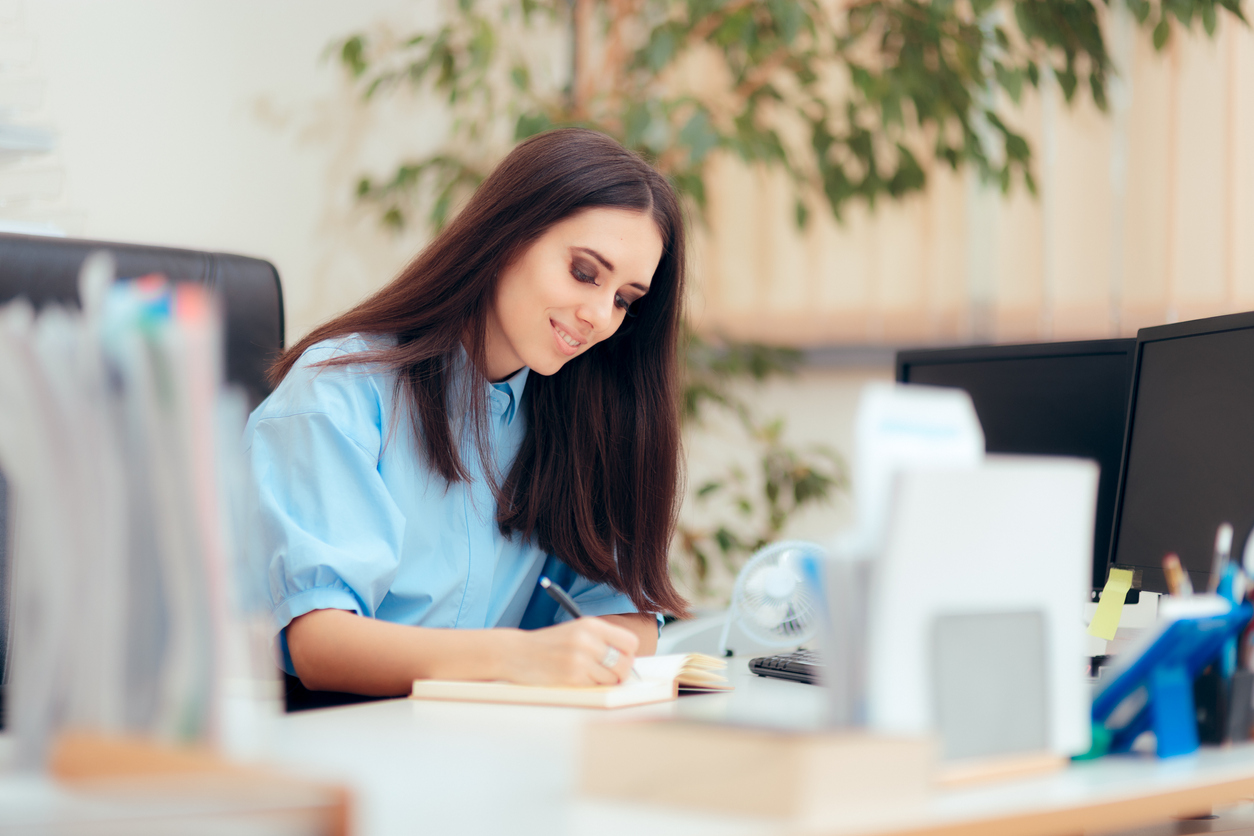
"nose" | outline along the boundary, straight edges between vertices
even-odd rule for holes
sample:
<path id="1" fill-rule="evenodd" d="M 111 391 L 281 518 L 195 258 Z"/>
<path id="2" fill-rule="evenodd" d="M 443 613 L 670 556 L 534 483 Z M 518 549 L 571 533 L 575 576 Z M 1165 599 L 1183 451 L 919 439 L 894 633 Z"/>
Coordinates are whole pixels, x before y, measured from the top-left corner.
<path id="1" fill-rule="evenodd" d="M 586 300 L 579 310 L 579 315 L 597 335 L 601 335 L 608 329 L 612 329 L 615 323 L 617 308 L 615 304 L 615 298 L 616 292 L 610 288 L 605 288 L 605 292 L 598 293 L 593 298 Z"/>

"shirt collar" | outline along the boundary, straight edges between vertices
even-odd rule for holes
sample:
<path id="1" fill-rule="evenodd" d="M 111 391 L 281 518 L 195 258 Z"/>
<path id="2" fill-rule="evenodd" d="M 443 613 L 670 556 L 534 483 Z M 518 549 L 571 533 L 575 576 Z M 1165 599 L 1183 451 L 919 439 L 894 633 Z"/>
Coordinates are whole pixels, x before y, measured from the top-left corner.
<path id="1" fill-rule="evenodd" d="M 490 384 L 493 411 L 502 414 L 507 424 L 512 424 L 529 375 L 529 368 L 525 366 L 512 376 L 501 382 Z"/>
<path id="2" fill-rule="evenodd" d="M 489 382 L 487 391 L 492 414 L 497 417 L 503 417 L 507 425 L 512 424 L 514 419 L 529 376 L 529 367 L 524 366 L 509 378 L 497 383 Z M 466 381 L 470 365 L 470 357 L 463 346 L 459 346 L 451 361 L 454 380 Z"/>

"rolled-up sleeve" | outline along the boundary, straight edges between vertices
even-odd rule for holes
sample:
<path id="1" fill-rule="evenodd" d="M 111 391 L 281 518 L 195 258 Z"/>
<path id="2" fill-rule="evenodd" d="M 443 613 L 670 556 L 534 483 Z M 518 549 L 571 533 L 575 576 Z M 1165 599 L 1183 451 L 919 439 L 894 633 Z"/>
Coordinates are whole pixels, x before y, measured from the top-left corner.
<path id="1" fill-rule="evenodd" d="M 304 357 L 272 397 L 250 419 L 245 441 L 258 515 L 255 559 L 266 567 L 276 632 L 284 629 L 294 618 L 317 609 L 342 609 L 373 617 L 397 574 L 406 522 L 379 473 L 378 459 L 383 439 L 383 405 L 370 377 L 346 368 L 309 369 L 307 364 L 333 355 Z"/>

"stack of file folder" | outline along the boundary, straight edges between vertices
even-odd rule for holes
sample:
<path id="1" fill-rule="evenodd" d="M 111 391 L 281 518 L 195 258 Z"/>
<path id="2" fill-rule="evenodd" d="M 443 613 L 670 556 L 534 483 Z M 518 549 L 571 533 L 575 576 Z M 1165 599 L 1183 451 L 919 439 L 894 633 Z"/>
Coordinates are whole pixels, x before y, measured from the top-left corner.
<path id="1" fill-rule="evenodd" d="M 247 523 L 238 439 L 248 411 L 243 396 L 223 387 L 221 320 L 213 298 L 202 285 L 170 283 L 158 275 L 114 283 L 110 259 L 100 254 L 85 263 L 80 288 L 82 310 L 48 307 L 37 313 L 22 299 L 0 308 L 0 462 L 9 483 L 13 611 L 8 719 L 25 766 L 42 766 L 57 730 L 73 727 L 182 743 L 201 742 L 226 749 L 256 738 L 256 715 L 278 707 L 278 683 L 269 654 L 259 569 L 244 565 L 240 549 Z"/>

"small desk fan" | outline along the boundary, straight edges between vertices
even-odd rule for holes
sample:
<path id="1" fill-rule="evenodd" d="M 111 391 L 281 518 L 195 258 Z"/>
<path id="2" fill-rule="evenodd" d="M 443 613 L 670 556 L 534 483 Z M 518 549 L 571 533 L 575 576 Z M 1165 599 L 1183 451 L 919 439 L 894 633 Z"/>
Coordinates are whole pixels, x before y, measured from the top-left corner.
<path id="1" fill-rule="evenodd" d="M 823 556 L 823 549 L 816 544 L 803 541 L 782 541 L 764 547 L 753 555 L 738 575 L 719 644 L 720 653 L 728 656 L 728 641 L 733 623 L 737 624 L 747 637 L 765 647 L 782 648 L 798 646 L 811 639 L 817 631 L 819 610 L 813 590 L 805 582 L 806 573 L 803 562 Z"/>

